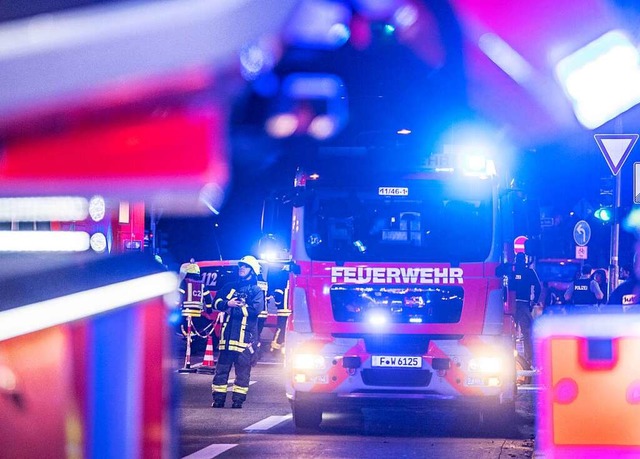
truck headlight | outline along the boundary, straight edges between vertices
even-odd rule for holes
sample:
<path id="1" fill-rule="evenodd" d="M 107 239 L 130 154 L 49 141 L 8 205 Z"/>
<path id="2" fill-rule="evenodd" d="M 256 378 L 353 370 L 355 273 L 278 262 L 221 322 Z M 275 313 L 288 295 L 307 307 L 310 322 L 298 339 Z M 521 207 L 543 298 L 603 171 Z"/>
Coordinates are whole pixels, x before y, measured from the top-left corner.
<path id="1" fill-rule="evenodd" d="M 481 357 L 470 359 L 468 365 L 468 370 L 472 372 L 491 373 L 498 373 L 502 371 L 503 367 L 502 359 L 498 357 Z"/>
<path id="2" fill-rule="evenodd" d="M 297 354 L 293 356 L 293 368 L 299 370 L 321 370 L 325 368 L 325 359 L 323 356 L 315 354 Z"/>

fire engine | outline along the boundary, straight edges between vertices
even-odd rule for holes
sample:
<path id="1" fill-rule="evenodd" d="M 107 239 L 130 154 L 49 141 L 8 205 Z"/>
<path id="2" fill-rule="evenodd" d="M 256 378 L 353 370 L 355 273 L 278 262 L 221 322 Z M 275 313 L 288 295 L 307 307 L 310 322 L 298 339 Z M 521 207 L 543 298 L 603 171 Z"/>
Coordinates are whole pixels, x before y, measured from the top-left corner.
<path id="1" fill-rule="evenodd" d="M 293 310 L 287 330 L 286 389 L 296 427 L 315 428 L 321 424 L 323 412 L 370 406 L 441 407 L 443 403 L 466 409 L 491 426 L 493 420 L 508 419 L 515 411 L 516 379 L 514 321 L 505 279 L 497 273 L 513 254 L 512 239 L 524 219 L 514 218 L 524 208 L 520 194 L 509 189 L 505 174 L 498 175 L 493 159 L 454 152 L 432 156 L 421 170 L 405 171 L 401 160 L 387 161 L 382 171 L 373 160 L 341 160 L 338 168 L 334 157 L 325 168 L 320 160 L 313 168 L 297 169 L 292 205 L 291 255 L 299 274 L 290 274 L 289 308 Z"/>

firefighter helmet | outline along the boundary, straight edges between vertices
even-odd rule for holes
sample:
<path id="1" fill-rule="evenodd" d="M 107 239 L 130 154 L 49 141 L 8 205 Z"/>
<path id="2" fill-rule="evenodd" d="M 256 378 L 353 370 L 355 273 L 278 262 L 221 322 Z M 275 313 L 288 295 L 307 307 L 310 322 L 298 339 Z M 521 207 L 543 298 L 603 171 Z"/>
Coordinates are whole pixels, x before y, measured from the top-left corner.
<path id="1" fill-rule="evenodd" d="M 253 271 L 256 276 L 260 274 L 261 272 L 261 267 L 258 261 L 254 256 L 248 255 L 243 257 L 238 261 L 238 265 L 243 264 L 244 264 L 250 267 Z"/>
<path id="2" fill-rule="evenodd" d="M 186 268 L 186 273 L 189 274 L 200 274 L 200 269 L 198 265 L 196 263 L 192 262 L 188 264 Z"/>

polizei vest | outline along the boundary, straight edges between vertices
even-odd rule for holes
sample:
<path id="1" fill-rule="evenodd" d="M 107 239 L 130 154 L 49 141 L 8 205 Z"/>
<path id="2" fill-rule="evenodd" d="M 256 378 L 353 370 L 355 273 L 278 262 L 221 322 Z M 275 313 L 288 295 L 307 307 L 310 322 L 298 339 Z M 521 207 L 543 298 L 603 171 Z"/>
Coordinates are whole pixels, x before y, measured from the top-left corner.
<path id="1" fill-rule="evenodd" d="M 591 279 L 587 278 L 585 279 L 578 279 L 574 281 L 573 291 L 572 296 L 572 303 L 575 304 L 589 305 L 597 303 L 597 299 L 594 293 L 590 289 Z"/>

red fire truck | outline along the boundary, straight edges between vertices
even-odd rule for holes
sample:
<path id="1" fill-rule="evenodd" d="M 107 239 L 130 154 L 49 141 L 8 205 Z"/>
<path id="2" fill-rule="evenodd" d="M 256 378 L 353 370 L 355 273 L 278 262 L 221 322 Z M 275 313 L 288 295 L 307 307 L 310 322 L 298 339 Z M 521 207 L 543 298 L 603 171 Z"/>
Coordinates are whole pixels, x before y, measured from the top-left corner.
<path id="1" fill-rule="evenodd" d="M 291 254 L 300 274 L 290 276 L 289 308 L 293 310 L 287 334 L 286 387 L 296 427 L 315 428 L 322 422 L 322 412 L 374 405 L 419 407 L 449 403 L 479 414 L 478 419 L 507 419 L 514 413 L 516 388 L 514 321 L 504 281 L 495 271 L 514 252 L 509 242 L 522 228 L 514 228 L 514 213 L 522 209 L 519 194 L 508 189 L 496 173 L 494 162 L 486 157 L 463 155 L 433 155 L 422 170 L 405 173 L 396 158 L 374 171 L 374 160 L 333 163 L 329 166 L 297 171 L 293 204 Z"/>

